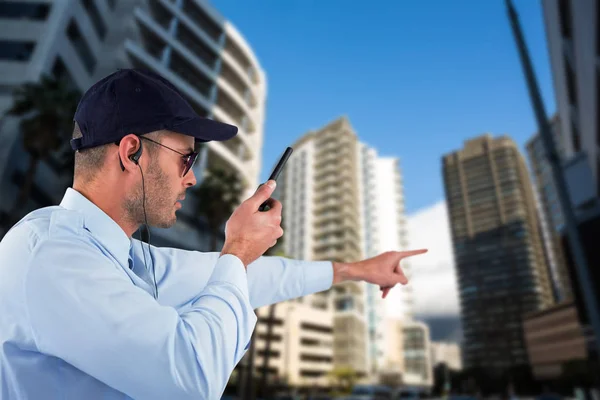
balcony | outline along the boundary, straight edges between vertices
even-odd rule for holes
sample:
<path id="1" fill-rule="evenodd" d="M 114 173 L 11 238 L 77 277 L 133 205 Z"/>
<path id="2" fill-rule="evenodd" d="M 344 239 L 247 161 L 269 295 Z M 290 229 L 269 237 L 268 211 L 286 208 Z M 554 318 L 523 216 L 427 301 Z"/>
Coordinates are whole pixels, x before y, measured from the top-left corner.
<path id="1" fill-rule="evenodd" d="M 192 53 L 196 57 L 204 63 L 210 70 L 214 70 L 218 56 L 212 48 L 199 39 L 195 33 L 184 24 L 180 24 L 177 30 L 176 39 Z"/>
<path id="2" fill-rule="evenodd" d="M 222 28 L 193 0 L 184 0 L 183 13 L 198 27 L 215 42 L 219 42 L 222 32 Z"/>

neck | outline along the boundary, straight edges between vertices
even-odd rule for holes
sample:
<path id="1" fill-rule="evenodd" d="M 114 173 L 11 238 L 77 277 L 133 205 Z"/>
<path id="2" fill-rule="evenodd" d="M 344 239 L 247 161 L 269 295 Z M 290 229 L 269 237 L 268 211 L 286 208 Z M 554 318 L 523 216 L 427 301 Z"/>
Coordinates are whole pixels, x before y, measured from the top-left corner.
<path id="1" fill-rule="evenodd" d="M 133 222 L 122 207 L 121 202 L 115 201 L 115 197 L 111 192 L 111 195 L 107 195 L 105 189 L 100 189 L 90 185 L 85 186 L 75 183 L 72 188 L 92 202 L 118 224 L 128 237 L 132 236 L 134 232 L 138 230 L 139 226 L 137 223 Z"/>

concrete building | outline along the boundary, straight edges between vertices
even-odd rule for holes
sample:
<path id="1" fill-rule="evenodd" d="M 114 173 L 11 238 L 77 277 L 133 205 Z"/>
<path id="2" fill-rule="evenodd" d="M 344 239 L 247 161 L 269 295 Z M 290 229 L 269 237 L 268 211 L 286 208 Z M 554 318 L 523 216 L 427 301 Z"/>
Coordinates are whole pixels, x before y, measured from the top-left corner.
<path id="1" fill-rule="evenodd" d="M 404 365 L 403 384 L 411 386 L 417 386 L 427 388 L 433 387 L 433 366 L 431 356 L 431 346 L 429 329 L 427 325 L 418 321 L 411 321 L 403 324 L 404 360 Z"/>
<path id="2" fill-rule="evenodd" d="M 36 81 L 44 74 L 63 77 L 82 93 L 98 80 L 119 68 L 136 67 L 149 69 L 162 75 L 176 86 L 200 115 L 239 126 L 239 134 L 228 142 L 209 142 L 195 171 L 200 176 L 204 166 L 219 167 L 236 172 L 247 188 L 244 198 L 249 196 L 257 187 L 261 159 L 266 91 L 266 77 L 251 48 L 237 29 L 204 0 L 142 0 L 138 1 L 94 0 L 43 0 L 34 2 L 23 0 L 0 2 L 0 116 L 12 105 L 12 88 L 27 82 Z M 15 198 L 29 158 L 22 148 L 17 118 L 3 117 L 0 121 L 0 185 L 2 193 L 0 211 L 9 209 Z M 71 172 L 60 170 L 56 155 L 40 165 L 28 209 L 59 202 L 66 187 L 72 179 Z M 173 229 L 152 231 L 153 244 L 203 249 L 208 239 L 198 236 L 191 220 L 194 200 L 190 196 L 181 212 L 181 220 Z M 63 151 L 68 155 L 69 146 Z"/>
<path id="3" fill-rule="evenodd" d="M 573 162 L 567 168 L 573 176 L 571 181 L 579 193 L 574 199 L 586 204 L 584 208 L 590 208 L 594 203 L 596 207 L 600 188 L 600 102 L 600 72 L 597 67 L 596 59 L 600 53 L 600 40 L 598 34 L 598 1 L 546 0 L 542 4 L 558 114 L 560 122 L 561 146 L 564 151 L 565 160 Z"/>
<path id="4" fill-rule="evenodd" d="M 465 342 L 463 350 L 465 367 L 488 367 L 500 370 L 528 363 L 521 325 L 521 314 L 536 311 L 549 306 L 553 303 L 553 299 L 548 267 L 544 259 L 543 246 L 531 185 L 525 163 L 515 143 L 507 135 L 495 138 L 487 134 L 465 142 L 464 148 L 443 157 L 443 173 L 458 277 Z"/>
<path id="5" fill-rule="evenodd" d="M 550 265 L 557 291 L 559 301 L 572 299 L 572 287 L 560 238 L 560 234 L 564 229 L 564 220 L 549 162 L 540 136 L 536 134 L 527 142 L 526 146 L 533 175 L 533 179 L 540 202 L 541 220 L 542 231 L 544 235 L 545 248 L 548 255 L 547 258 Z M 559 154 L 564 154 L 561 144 L 560 119 L 556 116 L 550 121 L 555 142 L 558 146 Z"/>
<path id="6" fill-rule="evenodd" d="M 432 351 L 429 328 L 426 324 L 416 321 L 407 321 L 396 319 L 386 320 L 386 336 L 387 342 L 385 363 L 380 374 L 381 381 L 392 386 L 406 385 L 427 388 L 431 388 L 433 384 L 433 372 Z"/>
<path id="7" fill-rule="evenodd" d="M 441 342 L 431 342 L 432 365 L 434 368 L 439 364 L 444 363 L 451 370 L 458 371 L 462 370 L 462 364 L 460 347 L 457 343 Z"/>
<path id="8" fill-rule="evenodd" d="M 391 157 L 379 157 L 376 150 L 363 143 L 359 143 L 359 178 L 361 182 L 361 223 L 363 230 L 363 252 L 367 258 L 375 256 L 389 250 L 399 250 L 408 249 L 402 178 L 398 159 Z M 379 287 L 367 284 L 366 295 L 367 318 L 369 338 L 369 349 L 370 373 L 377 374 L 385 364 L 386 352 L 385 307 Z M 412 316 L 412 295 L 411 286 L 402 287 L 402 301 L 398 304 L 405 320 L 410 320 Z M 403 270 L 409 279 L 411 275 L 410 265 L 407 259 L 402 264 Z"/>
<path id="9" fill-rule="evenodd" d="M 282 224 L 285 230 L 284 252 L 292 258 L 349 262 L 375 256 L 385 251 L 408 249 L 401 173 L 398 158 L 378 156 L 377 151 L 358 140 L 347 118 L 342 117 L 317 130 L 306 133 L 292 145 L 294 151 L 280 177 L 275 196 L 285 204 Z M 385 307 L 382 302 L 380 288 L 373 285 L 352 282 L 338 285 L 326 293 L 316 294 L 305 301 L 314 302 L 315 296 L 323 304 L 329 296 L 334 313 L 334 366 L 351 366 L 369 381 L 378 381 L 377 375 L 386 361 Z M 400 305 L 407 320 L 412 317 L 412 297 L 410 291 L 403 288 L 403 300 Z M 410 277 L 410 265 L 403 261 L 404 272 Z"/>
<path id="10" fill-rule="evenodd" d="M 563 173 L 567 183 L 570 200 L 575 213 L 583 247 L 587 260 L 592 287 L 595 292 L 596 308 L 600 308 L 600 270 L 594 267 L 600 263 L 600 257 L 597 250 L 597 239 L 600 227 L 600 71 L 597 66 L 597 59 L 600 52 L 600 24 L 598 18 L 600 7 L 598 0 L 583 1 L 561 0 L 544 0 L 542 4 L 557 110 L 560 119 L 561 145 L 564 150 Z M 567 267 L 572 284 L 573 297 L 583 324 L 588 325 L 589 321 L 586 308 L 580 288 L 578 274 L 572 259 L 568 240 L 563 229 L 562 239 Z"/>
<path id="11" fill-rule="evenodd" d="M 385 328 L 386 346 L 385 360 L 380 372 L 380 379 L 392 386 L 398 386 L 403 384 L 406 362 L 405 355 L 404 324 L 409 321 L 394 319 L 387 319 L 384 324 Z"/>
<path id="12" fill-rule="evenodd" d="M 271 340 L 268 370 L 268 382 L 272 384 L 277 381 L 296 387 L 323 387 L 329 384 L 328 373 L 333 369 L 333 317 L 331 308 L 324 309 L 309 303 L 304 298 L 303 301 L 290 301 L 282 303 L 276 305 Z M 264 362 L 267 330 L 268 307 L 261 307 L 257 313 L 259 319 L 256 334 L 257 341 L 255 351 L 255 377 L 259 377 Z"/>
<path id="13" fill-rule="evenodd" d="M 583 361 L 587 359 L 587 344 L 583 332 L 583 328 L 579 320 L 577 309 L 573 302 L 563 302 L 543 310 L 525 315 L 523 325 L 529 359 L 533 374 L 536 379 L 543 380 L 559 377 L 564 371 L 565 363 L 575 361 Z"/>
<path id="14" fill-rule="evenodd" d="M 363 259 L 362 231 L 360 217 L 360 185 L 357 160 L 359 153 L 357 138 L 347 118 L 340 118 L 315 131 L 308 132 L 292 145 L 294 149 L 278 181 L 277 196 L 284 204 L 282 224 L 285 230 L 284 250 L 287 255 L 297 259 L 351 262 Z M 327 292 L 313 295 L 311 301 L 332 306 L 334 335 L 333 348 L 333 366 L 350 366 L 363 378 L 368 374 L 367 333 L 365 313 L 365 294 L 366 284 L 362 282 L 346 282 L 335 286 Z"/>

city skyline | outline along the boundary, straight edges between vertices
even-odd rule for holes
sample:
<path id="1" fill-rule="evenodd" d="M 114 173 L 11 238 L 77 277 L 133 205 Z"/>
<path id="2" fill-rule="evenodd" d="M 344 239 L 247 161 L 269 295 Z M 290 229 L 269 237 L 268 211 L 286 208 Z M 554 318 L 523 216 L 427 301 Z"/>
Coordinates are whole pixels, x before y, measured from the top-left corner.
<path id="1" fill-rule="evenodd" d="M 460 2 L 429 1 L 412 3 L 382 2 L 375 7 L 346 7 L 335 1 L 325 3 L 299 2 L 280 3 L 266 9 L 251 2 L 240 3 L 227 0 L 212 0 L 213 4 L 241 30 L 252 45 L 260 62 L 269 73 L 265 134 L 261 180 L 265 180 L 283 149 L 302 133 L 320 126 L 344 114 L 351 119 L 358 135 L 386 156 L 399 157 L 405 175 L 406 211 L 409 216 L 443 200 L 443 181 L 437 164 L 439 156 L 460 146 L 465 137 L 474 137 L 487 132 L 510 135 L 522 152 L 526 142 L 537 130 L 502 0 L 482 2 L 464 0 Z M 554 112 L 555 103 L 540 2 L 522 0 L 514 2 L 521 18 L 548 112 Z"/>

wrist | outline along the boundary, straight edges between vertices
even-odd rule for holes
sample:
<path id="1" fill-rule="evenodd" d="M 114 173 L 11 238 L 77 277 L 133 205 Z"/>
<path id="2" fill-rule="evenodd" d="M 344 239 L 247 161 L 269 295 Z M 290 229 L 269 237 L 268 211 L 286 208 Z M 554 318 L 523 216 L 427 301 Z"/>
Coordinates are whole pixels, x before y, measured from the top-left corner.
<path id="1" fill-rule="evenodd" d="M 355 281 L 360 279 L 357 273 L 356 267 L 356 263 L 350 263 L 332 262 L 333 266 L 333 285 L 346 281 Z"/>
<path id="2" fill-rule="evenodd" d="M 237 248 L 233 246 L 227 244 L 225 245 L 224 245 L 221 251 L 220 256 L 222 256 L 228 254 L 232 255 L 236 257 L 241 261 L 244 266 L 245 269 L 249 263 L 247 258 L 244 254 L 244 252 Z"/>

